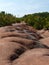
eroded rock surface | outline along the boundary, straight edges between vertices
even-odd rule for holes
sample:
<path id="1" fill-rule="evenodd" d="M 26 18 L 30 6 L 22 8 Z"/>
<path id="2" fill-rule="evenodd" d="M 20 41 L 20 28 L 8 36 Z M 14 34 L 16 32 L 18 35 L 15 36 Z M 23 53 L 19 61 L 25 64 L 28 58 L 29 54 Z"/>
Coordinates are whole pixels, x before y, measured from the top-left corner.
<path id="1" fill-rule="evenodd" d="M 49 65 L 49 43 L 45 42 L 42 42 L 44 38 L 42 40 L 41 38 L 45 36 L 41 36 L 41 34 L 40 36 L 41 32 L 36 32 L 38 31 L 34 29 L 34 28 L 23 23 L 24 24 L 20 23 L 15 23 L 17 24 L 12 24 L 12 26 L 8 26 L 2 27 L 0 29 L 0 65 Z M 48 38 L 47 41 L 49 41 Z"/>

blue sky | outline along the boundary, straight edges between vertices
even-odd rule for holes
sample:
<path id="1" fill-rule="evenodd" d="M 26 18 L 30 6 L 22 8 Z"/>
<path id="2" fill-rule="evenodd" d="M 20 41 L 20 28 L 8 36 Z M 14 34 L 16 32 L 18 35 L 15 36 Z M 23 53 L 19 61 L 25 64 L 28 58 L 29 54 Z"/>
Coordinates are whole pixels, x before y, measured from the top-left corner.
<path id="1" fill-rule="evenodd" d="M 40 12 L 44 12 L 48 11 L 49 13 L 49 0 L 0 0 L 0 11 L 5 11 L 6 13 L 10 13 L 19 17 L 24 16 L 22 15 L 28 14 Z"/>

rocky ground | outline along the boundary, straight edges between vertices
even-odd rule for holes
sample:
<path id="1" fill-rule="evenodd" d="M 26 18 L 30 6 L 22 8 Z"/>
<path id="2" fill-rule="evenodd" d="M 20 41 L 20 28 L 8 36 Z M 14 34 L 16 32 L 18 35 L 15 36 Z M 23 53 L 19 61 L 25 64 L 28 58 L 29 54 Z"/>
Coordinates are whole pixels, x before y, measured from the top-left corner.
<path id="1" fill-rule="evenodd" d="M 49 31 L 45 30 L 47 31 L 43 30 L 36 30 L 30 26 L 27 25 L 23 23 L 18 24 L 20 23 L 16 24 L 12 24 L 11 26 L 0 27 L 0 65 L 49 65 Z"/>

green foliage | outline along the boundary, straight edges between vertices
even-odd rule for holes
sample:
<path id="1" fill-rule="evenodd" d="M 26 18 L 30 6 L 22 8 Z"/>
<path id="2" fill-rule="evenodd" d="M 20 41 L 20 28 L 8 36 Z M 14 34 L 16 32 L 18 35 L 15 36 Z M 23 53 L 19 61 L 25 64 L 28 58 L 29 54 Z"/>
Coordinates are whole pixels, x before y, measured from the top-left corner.
<path id="1" fill-rule="evenodd" d="M 1 12 L 0 13 L 0 27 L 3 26 L 11 25 L 12 23 L 16 23 L 17 21 L 17 23 L 21 21 L 19 20 L 21 19 L 17 18 L 11 14 L 8 14 L 3 11 Z"/>
<path id="2" fill-rule="evenodd" d="M 44 29 L 42 28 L 46 29 L 49 29 L 49 13 L 47 12 L 38 13 L 30 14 L 24 16 L 20 18 L 19 18 L 15 16 L 13 16 L 13 15 L 8 13 L 8 14 L 3 11 L 1 12 L 0 13 L 0 27 L 3 26 L 11 25 L 13 23 L 17 23 L 15 22 L 19 23 L 23 21 L 25 21 L 28 25 L 32 26 L 37 29 Z"/>
<path id="3" fill-rule="evenodd" d="M 49 13 L 47 12 L 43 12 L 41 13 L 37 13 L 26 15 L 23 17 L 22 17 L 25 22 L 30 25 L 37 29 L 44 29 L 42 28 L 46 29 L 49 29 Z"/>

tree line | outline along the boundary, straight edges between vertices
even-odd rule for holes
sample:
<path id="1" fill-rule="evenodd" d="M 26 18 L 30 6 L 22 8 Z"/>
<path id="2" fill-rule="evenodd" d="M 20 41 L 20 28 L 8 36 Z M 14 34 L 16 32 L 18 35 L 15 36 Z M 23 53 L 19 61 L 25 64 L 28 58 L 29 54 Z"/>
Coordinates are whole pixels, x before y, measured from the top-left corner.
<path id="1" fill-rule="evenodd" d="M 44 29 L 42 28 L 46 29 L 49 29 L 49 12 L 36 13 L 32 14 L 24 15 L 24 16 L 19 18 L 15 16 L 11 15 L 13 14 L 6 13 L 3 11 L 1 12 L 0 13 L 0 27 L 3 26 L 11 25 L 13 23 L 17 23 L 15 22 L 19 23 L 23 21 L 27 23 L 28 25 L 32 26 L 37 29 Z"/>
<path id="2" fill-rule="evenodd" d="M 20 18 L 16 18 L 18 17 L 11 15 L 13 14 L 7 13 L 6 14 L 3 10 L 1 13 L 0 11 L 0 27 L 10 25 L 13 23 L 20 22 Z"/>
<path id="3" fill-rule="evenodd" d="M 27 24 L 32 26 L 37 29 L 44 29 L 42 28 L 47 29 L 49 29 L 49 13 L 47 12 L 43 12 L 41 13 L 36 13 L 23 16 L 23 19 Z"/>

